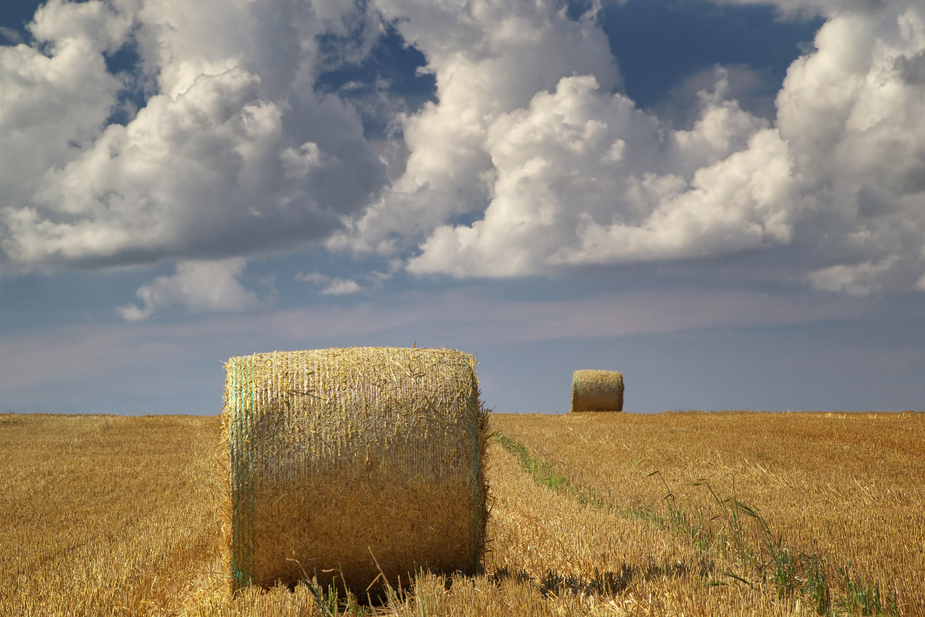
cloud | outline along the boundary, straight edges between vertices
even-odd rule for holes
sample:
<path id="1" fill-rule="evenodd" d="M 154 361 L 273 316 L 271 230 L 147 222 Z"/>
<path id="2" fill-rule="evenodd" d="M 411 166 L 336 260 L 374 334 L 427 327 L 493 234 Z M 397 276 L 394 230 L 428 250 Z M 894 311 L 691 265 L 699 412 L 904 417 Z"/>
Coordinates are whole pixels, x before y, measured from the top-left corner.
<path id="1" fill-rule="evenodd" d="M 28 27 L 33 36 L 40 41 L 54 44 L 61 41 L 74 40 L 90 40 L 96 50 L 114 52 L 124 44 L 134 21 L 133 14 L 138 4 L 133 0 L 113 0 L 106 2 L 96 0 L 80 3 L 72 3 L 65 0 L 49 0 L 45 4 L 39 7 L 32 22 Z"/>
<path id="2" fill-rule="evenodd" d="M 790 234 L 790 166 L 787 148 L 764 120 L 743 112 L 734 101 L 722 101 L 722 94 L 702 93 L 703 115 L 691 131 L 676 131 L 663 141 L 658 120 L 638 110 L 623 96 L 602 94 L 594 77 L 584 76 L 561 79 L 555 93 L 538 93 L 527 108 L 501 116 L 490 128 L 485 145 L 495 165 L 493 197 L 483 219 L 469 226 L 439 227 L 407 267 L 414 273 L 448 273 L 458 276 L 513 276 L 546 272 L 555 266 L 628 262 L 701 256 L 786 242 Z"/>
<path id="3" fill-rule="evenodd" d="M 878 277 L 892 269 L 896 261 L 895 259 L 889 259 L 879 263 L 867 262 L 853 266 L 839 265 L 818 270 L 810 273 L 809 278 L 812 285 L 818 289 L 833 292 L 843 292 L 849 295 L 861 297 L 866 296 L 879 289 Z"/>
<path id="4" fill-rule="evenodd" d="M 0 126 L 17 128 L 0 133 L 3 169 L 0 173 L 0 249 L 8 262 L 28 266 L 100 266 L 155 263 L 163 260 L 213 259 L 292 249 L 326 237 L 340 225 L 340 217 L 363 209 L 386 181 L 385 167 L 364 137 L 362 123 L 354 108 L 335 96 L 314 93 L 313 82 L 322 60 L 316 37 L 323 33 L 346 33 L 358 9 L 332 2 L 301 11 L 281 0 L 216 6 L 209 2 L 180 5 L 162 0 L 71 3 L 54 0 L 41 9 L 30 29 L 48 48 L 0 48 L 0 79 L 14 86 L 0 90 Z M 124 83 L 106 71 L 105 54 L 133 44 L 142 58 L 141 70 L 151 88 L 145 105 L 127 125 L 105 124 Z"/>
<path id="5" fill-rule="evenodd" d="M 925 124 L 925 9 L 911 0 L 777 0 L 783 15 L 814 12 L 827 17 L 813 44 L 790 68 L 772 110 L 760 95 L 761 76 L 746 66 L 719 67 L 694 75 L 674 93 L 688 102 L 682 122 L 639 109 L 623 92 L 620 69 L 593 11 L 575 20 L 554 0 L 462 3 L 440 0 L 293 3 L 286 1 L 176 3 L 168 0 L 48 1 L 29 26 L 35 44 L 0 48 L 0 257 L 4 268 L 100 268 L 170 262 L 203 263 L 296 251 L 317 243 L 335 252 L 384 257 L 415 274 L 472 277 L 546 276 L 577 268 L 654 261 L 682 262 L 745 252 L 778 254 L 791 280 L 823 289 L 915 289 L 925 273 Z M 425 70 L 436 79 L 436 97 L 413 93 L 413 106 L 374 71 L 375 82 L 326 89 L 324 78 L 369 62 L 377 43 L 396 32 L 426 58 Z M 109 121 L 127 93 L 144 90 L 144 104 L 123 126 Z M 136 50 L 141 62 L 118 78 L 107 71 L 107 58 L 120 49 Z M 324 294 L 355 293 L 357 282 L 329 280 Z"/>
<path id="6" fill-rule="evenodd" d="M 30 28 L 41 47 L 15 46 L 0 46 L 0 249 L 15 239 L 3 222 L 30 208 L 34 192 L 40 188 L 48 171 L 62 167 L 99 136 L 121 84 L 106 68 L 102 53 L 119 45 L 127 35 L 130 20 L 95 0 L 81 4 L 66 4 L 53 0 L 38 11 Z"/>
<path id="7" fill-rule="evenodd" d="M 843 14 L 828 20 L 816 37 L 816 51 L 801 58 L 790 69 L 777 100 L 779 132 L 791 149 L 802 183 L 801 190 L 804 200 L 812 205 L 811 215 L 798 229 L 802 244 L 810 244 L 835 265 L 851 269 L 857 264 L 895 264 L 890 268 L 874 268 L 870 275 L 883 282 L 891 280 L 908 289 L 925 269 L 920 250 L 925 238 L 925 130 L 919 119 L 925 114 L 925 84 L 914 83 L 900 67 L 913 62 L 925 49 L 925 8 L 911 4 L 907 7 L 894 6 L 874 14 Z"/>
<path id="8" fill-rule="evenodd" d="M 402 26 L 406 37 L 419 43 L 437 76 L 439 101 L 404 121 L 405 137 L 411 150 L 405 174 L 360 218 L 328 244 L 333 247 L 393 254 L 418 237 L 419 253 L 408 261 L 408 271 L 421 274 L 449 274 L 456 277 L 537 275 L 576 265 L 690 258 L 789 242 L 798 202 L 794 202 L 789 150 L 765 119 L 745 112 L 730 95 L 729 70 L 717 69 L 710 87 L 699 92 L 700 117 L 690 130 L 670 131 L 659 119 L 641 111 L 619 91 L 619 76 L 607 45 L 592 20 L 569 21 L 559 12 L 553 17 L 550 4 L 517 5 L 503 16 L 488 8 L 459 24 L 460 14 L 445 9 L 425 11 Z M 464 215 L 476 219 L 471 223 L 451 225 L 451 219 Z M 514 65 L 497 60 L 498 54 L 522 60 Z M 543 53 L 559 62 L 540 62 Z M 465 40 L 465 51 L 454 46 Z"/>
<path id="9" fill-rule="evenodd" d="M 7 43 L 13 45 L 17 45 L 22 42 L 22 37 L 19 32 L 13 29 L 1 26 L 0 27 L 0 37 L 6 39 Z"/>
<path id="10" fill-rule="evenodd" d="M 797 18 L 808 14 L 813 15 L 832 16 L 838 14 L 852 12 L 873 12 L 888 6 L 905 3 L 905 0 L 857 0 L 711 0 L 718 4 L 745 5 L 771 5 L 776 6 L 784 17 Z"/>
<path id="11" fill-rule="evenodd" d="M 328 295 L 337 296 L 353 294 L 363 290 L 358 283 L 352 280 L 339 278 L 331 278 L 315 271 L 310 273 L 300 273 L 295 276 L 296 280 L 311 283 L 320 288 L 323 295 Z"/>
<path id="12" fill-rule="evenodd" d="M 592 75 L 606 92 L 621 88 L 621 76 L 605 35 L 590 15 L 577 21 L 570 20 L 558 1 L 483 2 L 463 5 L 453 2 L 397 0 L 377 3 L 386 20 L 396 20 L 396 26 L 405 39 L 423 52 L 436 79 L 438 103 L 427 103 L 418 113 L 406 116 L 399 126 L 410 153 L 403 173 L 361 217 L 347 219 L 347 230 L 333 237 L 328 247 L 361 252 L 400 253 L 456 216 L 480 215 L 488 205 L 494 171 L 490 153 L 483 147 L 491 125 L 498 117 L 527 105 L 537 93 L 554 89 L 561 78 L 575 74 Z"/>
<path id="13" fill-rule="evenodd" d="M 917 77 L 925 49 L 925 9 L 911 2 L 893 2 L 874 10 L 865 4 L 816 7 L 831 16 L 819 32 L 813 47 L 792 65 L 777 98 L 773 123 L 740 108 L 726 68 L 714 70 L 714 86 L 698 91 L 699 113 L 689 130 L 675 130 L 658 118 L 635 109 L 632 102 L 597 85 L 592 75 L 562 76 L 554 88 L 538 91 L 527 104 L 486 118 L 485 129 L 473 138 L 473 147 L 491 162 L 479 169 L 483 194 L 470 200 L 473 222 L 452 223 L 453 215 L 466 210 L 462 205 L 435 227 L 407 225 L 404 232 L 421 239 L 406 268 L 413 273 L 461 277 L 543 275 L 582 265 L 690 259 L 791 246 L 790 279 L 851 294 L 880 288 L 913 289 L 925 270 L 920 248 L 925 242 L 925 131 L 919 118 L 925 117 L 925 83 Z M 412 201 L 442 201 L 433 184 L 418 183 Z M 414 206 L 396 202 L 389 205 L 389 215 L 413 211 Z M 354 228 L 367 234 L 370 213 Z M 397 241 L 390 237 L 379 248 L 387 254 Z M 853 283 L 839 283 L 849 271 L 859 275 Z M 429 127 L 434 135 L 451 123 Z M 783 8 L 811 7 L 793 2 Z M 856 264 L 875 264 L 858 271 Z"/>
<path id="14" fill-rule="evenodd" d="M 690 127 L 699 120 L 702 110 L 702 98 L 704 93 L 716 92 L 717 82 L 722 81 L 725 89 L 720 93 L 727 99 L 737 101 L 740 107 L 751 114 L 763 118 L 772 124 L 776 114 L 774 101 L 777 91 L 771 82 L 771 77 L 766 70 L 760 71 L 744 64 L 716 65 L 705 68 L 687 77 L 678 85 L 658 104 L 656 110 L 659 118 L 677 128 Z"/>
<path id="15" fill-rule="evenodd" d="M 244 288 L 239 280 L 247 263 L 243 258 L 233 258 L 220 261 L 190 261 L 177 263 L 175 275 L 157 277 L 154 281 L 138 289 L 136 293 L 142 305 L 130 304 L 118 307 L 117 312 L 127 321 L 139 321 L 146 320 L 158 311 L 183 306 L 190 312 L 241 312 L 260 308 L 265 304 L 255 293 Z"/>

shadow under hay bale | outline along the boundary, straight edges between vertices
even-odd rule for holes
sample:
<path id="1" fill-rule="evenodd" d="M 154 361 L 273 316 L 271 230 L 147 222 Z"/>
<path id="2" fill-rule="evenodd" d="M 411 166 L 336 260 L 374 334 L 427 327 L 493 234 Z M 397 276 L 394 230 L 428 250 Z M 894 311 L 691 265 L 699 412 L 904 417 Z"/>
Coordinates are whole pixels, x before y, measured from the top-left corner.
<path id="1" fill-rule="evenodd" d="M 390 585 L 411 581 L 418 567 L 441 573 L 475 573 L 482 559 L 487 511 L 484 466 L 488 415 L 481 405 L 473 356 L 450 349 L 352 348 L 259 354 L 233 358 L 227 362 L 223 432 L 227 447 L 227 542 L 233 590 L 249 584 L 269 586 L 317 577 L 320 584 L 343 586 L 365 599 L 368 587 L 384 574 Z"/>
<path id="2" fill-rule="evenodd" d="M 572 405 L 571 412 L 598 411 L 622 411 L 624 388 L 622 373 L 614 371 L 596 370 L 576 370 L 573 375 Z"/>

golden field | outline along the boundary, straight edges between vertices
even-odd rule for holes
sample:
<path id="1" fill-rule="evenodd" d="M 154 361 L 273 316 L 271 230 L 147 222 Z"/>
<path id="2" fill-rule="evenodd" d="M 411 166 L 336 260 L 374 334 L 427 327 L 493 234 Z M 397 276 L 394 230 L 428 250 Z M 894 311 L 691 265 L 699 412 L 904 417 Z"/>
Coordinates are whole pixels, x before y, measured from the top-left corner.
<path id="1" fill-rule="evenodd" d="M 220 537 L 220 481 L 213 468 L 221 430 L 219 417 L 178 416 L 130 417 L 0 414 L 0 615 L 492 615 L 925 615 L 925 414 L 691 412 L 656 414 L 493 415 L 488 475 L 492 498 L 484 572 L 474 577 L 419 574 L 409 587 L 370 607 L 310 585 L 264 590 L 251 588 L 234 598 L 229 596 Z"/>

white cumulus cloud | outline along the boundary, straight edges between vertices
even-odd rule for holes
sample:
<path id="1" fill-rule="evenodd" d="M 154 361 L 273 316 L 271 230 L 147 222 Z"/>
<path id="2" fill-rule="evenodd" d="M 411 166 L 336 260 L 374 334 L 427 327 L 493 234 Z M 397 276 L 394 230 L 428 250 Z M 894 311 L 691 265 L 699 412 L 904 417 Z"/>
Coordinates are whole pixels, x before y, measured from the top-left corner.
<path id="1" fill-rule="evenodd" d="M 636 109 L 632 102 L 622 95 L 602 93 L 593 76 L 563 78 L 554 93 L 538 93 L 528 107 L 499 117 L 489 130 L 485 145 L 494 163 L 492 199 L 483 219 L 469 226 L 441 226 L 423 243 L 421 254 L 409 262 L 410 271 L 424 273 L 446 272 L 458 276 L 513 276 L 544 272 L 555 266 L 693 257 L 787 242 L 792 230 L 792 179 L 787 147 L 765 121 L 741 110 L 735 102 L 722 100 L 723 75 L 720 71 L 716 94 L 702 93 L 703 115 L 691 130 L 674 132 L 665 139 L 658 120 Z"/>
<path id="2" fill-rule="evenodd" d="M 876 281 L 880 275 L 889 271 L 895 263 L 896 259 L 889 259 L 880 263 L 866 262 L 852 266 L 846 265 L 837 265 L 811 272 L 809 278 L 813 286 L 821 290 L 836 292 L 843 292 L 853 296 L 867 296 L 881 287 Z"/>
<path id="3" fill-rule="evenodd" d="M 485 144 L 491 125 L 498 117 L 527 105 L 537 93 L 554 89 L 561 78 L 577 73 L 594 76 L 606 92 L 621 87 L 621 77 L 606 37 L 590 16 L 574 21 L 569 19 L 560 3 L 549 0 L 480 1 L 463 5 L 453 1 L 411 0 L 379 1 L 378 5 L 388 19 L 398 19 L 396 25 L 406 40 L 418 47 L 427 57 L 428 67 L 436 77 L 439 103 L 426 104 L 417 114 L 406 116 L 400 126 L 410 152 L 404 173 L 363 216 L 349 221 L 349 229 L 328 243 L 332 248 L 395 253 L 459 215 L 483 212 L 489 202 L 494 166 Z"/>
<path id="4" fill-rule="evenodd" d="M 847 13 L 831 18 L 818 33 L 815 50 L 792 65 L 777 100 L 777 126 L 793 155 L 804 201 L 812 204 L 811 214 L 797 229 L 803 243 L 810 245 L 833 267 L 844 266 L 850 270 L 859 264 L 894 264 L 889 268 L 875 267 L 869 276 L 909 289 L 925 269 L 920 249 L 925 243 L 925 124 L 925 82 L 915 79 L 918 64 L 925 61 L 925 6 L 910 3 L 906 6 L 891 5 L 872 12 Z"/>
<path id="5" fill-rule="evenodd" d="M 3 221 L 31 207 L 34 192 L 42 187 L 47 172 L 60 167 L 81 154 L 82 150 L 100 135 L 121 84 L 106 68 L 102 53 L 119 46 L 128 34 L 130 18 L 97 0 L 79 4 L 67 4 L 54 0 L 37 11 L 31 30 L 41 48 L 23 45 L 0 46 L 0 248 L 6 249 L 9 242 L 16 242 L 14 232 L 4 228 Z"/>
<path id="6" fill-rule="evenodd" d="M 340 278 L 336 277 L 332 278 L 317 272 L 312 272 L 308 273 L 300 273 L 296 275 L 296 280 L 313 284 L 320 289 L 320 293 L 324 295 L 338 296 L 354 294 L 358 292 L 362 291 L 362 287 L 353 280 Z"/>
<path id="7" fill-rule="evenodd" d="M 691 76 L 681 88 L 698 89 L 699 111 L 683 128 L 638 107 L 623 92 L 619 63 L 593 13 L 574 19 L 558 0 L 372 0 L 367 3 L 273 0 L 91 0 L 79 3 L 49 0 L 29 26 L 34 42 L 0 47 L 0 267 L 12 269 L 206 263 L 298 250 L 312 242 L 355 255 L 377 255 L 418 274 L 469 277 L 544 276 L 570 268 L 670 260 L 693 260 L 732 253 L 772 251 L 792 281 L 849 294 L 922 287 L 925 268 L 925 6 L 914 0 L 775 0 L 782 14 L 814 13 L 826 19 L 812 47 L 790 67 L 772 111 L 766 99 L 740 103 L 735 97 L 748 95 L 748 67 L 720 67 Z M 318 79 L 328 71 L 367 59 L 388 25 L 423 54 L 437 87 L 435 99 L 412 111 L 379 75 L 367 101 L 349 98 L 365 85 L 352 81 L 332 92 Z M 113 76 L 106 59 L 127 45 L 141 57 L 135 70 Z M 124 126 L 110 120 L 131 88 L 145 96 Z M 331 295 L 357 292 L 356 282 L 334 278 L 318 285 Z M 368 114 L 385 127 L 371 138 Z"/>
<path id="8" fill-rule="evenodd" d="M 813 10 L 828 17 L 811 48 L 791 66 L 776 101 L 776 116 L 770 119 L 745 112 L 732 96 L 726 69 L 715 70 L 713 87 L 700 91 L 700 115 L 690 130 L 679 130 L 643 112 L 588 71 L 558 76 L 555 85 L 533 83 L 537 91 L 521 105 L 461 122 L 459 112 L 445 118 L 439 110 L 471 108 L 463 95 L 443 88 L 439 104 L 404 123 L 413 129 L 424 127 L 433 139 L 420 149 L 412 138 L 408 172 L 354 227 L 354 233 L 384 253 L 395 250 L 399 236 L 418 239 L 418 251 L 406 262 L 413 273 L 500 277 L 546 274 L 568 266 L 690 259 L 791 246 L 790 279 L 846 293 L 915 288 L 925 269 L 925 122 L 925 8 L 916 2 L 779 4 L 784 11 Z M 412 162 L 432 146 L 458 143 L 463 133 L 468 138 L 465 156 L 447 147 L 442 155 L 421 157 L 430 164 L 425 177 Z M 482 188 L 474 195 L 438 178 L 458 178 L 469 178 L 462 186 Z M 467 36 L 483 36 L 493 28 L 473 19 Z M 453 217 L 469 211 L 472 222 L 453 223 Z"/>
<path id="9" fill-rule="evenodd" d="M 118 307 L 117 311 L 125 320 L 138 321 L 147 319 L 160 310 L 182 307 L 191 312 L 236 312 L 259 309 L 265 303 L 253 292 L 246 289 L 239 280 L 247 263 L 242 257 L 217 261 L 189 261 L 177 263 L 175 275 L 158 277 L 150 283 L 139 288 L 136 294 L 141 304 L 130 304 Z"/>
<path id="10" fill-rule="evenodd" d="M 335 96 L 316 93 L 313 87 L 319 68 L 318 34 L 349 32 L 360 9 L 334 2 L 297 8 L 281 0 L 179 3 L 162 0 L 93 0 L 80 4 L 53 0 L 40 9 L 30 27 L 37 45 L 0 48 L 0 219 L 0 256 L 21 266 L 149 264 L 164 260 L 211 259 L 290 249 L 329 236 L 343 215 L 362 210 L 386 180 L 385 167 L 363 136 L 362 121 L 355 110 Z M 105 124 L 125 84 L 106 70 L 105 56 L 126 44 L 135 45 L 141 58 L 139 79 L 148 84 L 145 104 L 126 125 Z"/>

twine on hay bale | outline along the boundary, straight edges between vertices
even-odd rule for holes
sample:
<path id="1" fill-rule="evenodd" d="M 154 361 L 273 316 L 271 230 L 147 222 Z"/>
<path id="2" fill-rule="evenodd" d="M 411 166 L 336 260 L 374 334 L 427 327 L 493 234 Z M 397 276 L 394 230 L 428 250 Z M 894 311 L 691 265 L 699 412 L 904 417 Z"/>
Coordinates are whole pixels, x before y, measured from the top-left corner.
<path id="1" fill-rule="evenodd" d="M 248 584 L 270 586 L 278 582 L 290 584 L 316 576 L 320 584 L 344 586 L 362 597 L 382 573 L 391 585 L 410 581 L 418 567 L 444 573 L 477 571 L 483 554 L 487 513 L 484 462 L 487 438 L 487 413 L 481 405 L 473 355 L 449 349 L 350 348 L 268 353 L 232 358 L 227 362 L 222 434 L 227 446 L 226 546 L 234 591 Z"/>
<path id="2" fill-rule="evenodd" d="M 622 411 L 624 387 L 622 373 L 614 371 L 594 370 L 576 370 L 573 375 L 572 403 L 571 412 L 591 411 Z"/>

